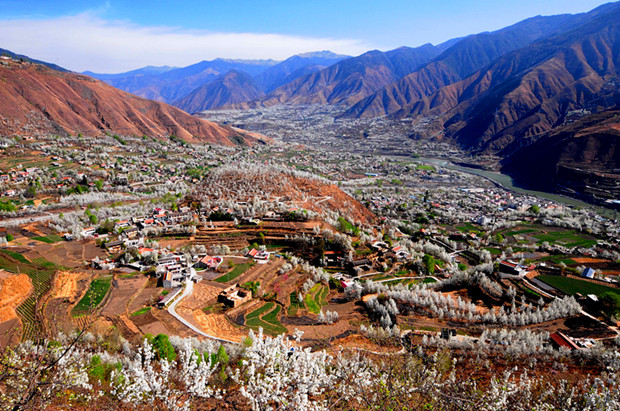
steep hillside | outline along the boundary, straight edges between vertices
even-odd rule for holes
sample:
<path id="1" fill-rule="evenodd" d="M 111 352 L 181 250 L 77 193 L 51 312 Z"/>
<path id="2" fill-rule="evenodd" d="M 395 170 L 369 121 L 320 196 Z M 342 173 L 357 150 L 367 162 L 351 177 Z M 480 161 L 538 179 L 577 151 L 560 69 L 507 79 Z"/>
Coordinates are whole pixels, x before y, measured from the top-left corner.
<path id="1" fill-rule="evenodd" d="M 427 44 L 417 48 L 410 48 L 404 47 L 387 52 L 370 51 L 360 56 L 343 60 L 327 68 L 300 78 L 278 88 L 269 94 L 265 99 L 246 105 L 247 107 L 270 106 L 283 103 L 302 104 L 353 104 L 384 86 L 397 80 L 438 55 L 442 49 L 431 44 Z"/>
<path id="2" fill-rule="evenodd" d="M 457 142 L 464 148 L 479 152 L 509 155 L 520 139 L 537 136 L 563 123 L 564 118 L 573 110 L 586 109 L 597 111 L 614 106 L 620 102 L 618 71 L 620 64 L 620 6 L 616 3 L 595 10 L 584 24 L 558 35 L 535 42 L 528 46 L 510 53 L 498 59 L 491 65 L 466 79 L 440 89 L 434 93 L 394 113 L 397 118 L 411 117 L 415 122 L 422 119 L 433 120 L 433 127 L 425 131 L 426 135 L 442 135 Z"/>
<path id="3" fill-rule="evenodd" d="M 233 70 L 220 77 L 214 81 L 206 84 L 194 90 L 190 94 L 183 98 L 174 102 L 174 105 L 189 113 L 195 113 L 201 111 L 226 105 L 235 104 L 260 98 L 263 94 L 256 85 L 251 76 L 245 73 Z"/>
<path id="4" fill-rule="evenodd" d="M 229 201 L 233 203 L 244 202 L 252 203 L 256 208 L 263 208 L 267 203 L 290 210 L 309 210 L 319 214 L 331 214 L 338 213 L 353 222 L 365 224 L 373 224 L 376 220 L 376 216 L 367 208 L 337 186 L 329 181 L 311 174 L 284 167 L 262 164 L 241 163 L 223 166 L 212 169 L 200 185 L 194 191 L 193 196 L 208 204 L 214 202 Z"/>
<path id="5" fill-rule="evenodd" d="M 17 54 L 9 50 L 4 49 L 0 48 L 0 56 L 7 56 L 13 58 L 17 60 L 25 61 L 40 64 L 46 66 L 59 71 L 69 71 L 55 64 L 30 58 L 30 57 L 23 55 Z"/>
<path id="6" fill-rule="evenodd" d="M 357 103 L 346 112 L 342 117 L 370 117 L 383 116 L 394 112 L 431 94 L 440 88 L 458 81 L 487 66 L 499 57 L 568 26 L 579 20 L 580 16 L 570 15 L 562 15 L 546 17 L 536 17 L 522 21 L 512 26 L 490 33 L 483 33 L 469 36 L 459 41 L 432 61 L 421 68 L 407 75 L 398 81 L 385 87 Z"/>
<path id="7" fill-rule="evenodd" d="M 5 135 L 37 135 L 43 133 L 63 133 L 96 135 L 111 132 L 127 135 L 144 135 L 160 137 L 175 135 L 188 141 L 199 142 L 206 142 L 230 145 L 243 142 L 250 143 L 258 141 L 256 137 L 245 135 L 241 136 L 237 130 L 193 117 L 174 107 L 158 102 L 146 100 L 116 89 L 104 83 L 83 75 L 57 71 L 41 65 L 4 60 L 0 67 L 0 134 Z"/>
<path id="8" fill-rule="evenodd" d="M 257 75 L 254 79 L 256 83 L 264 92 L 268 93 L 279 87 L 300 77 L 330 66 L 349 57 L 345 55 L 340 55 L 327 51 L 307 53 L 293 56 Z"/>
<path id="9" fill-rule="evenodd" d="M 577 193 L 586 197 L 603 199 L 620 197 L 620 109 L 615 109 L 588 116 L 573 123 L 562 126 L 543 136 L 532 144 L 520 149 L 513 155 L 504 160 L 502 171 L 510 173 L 514 178 L 528 186 L 541 189 Z"/>

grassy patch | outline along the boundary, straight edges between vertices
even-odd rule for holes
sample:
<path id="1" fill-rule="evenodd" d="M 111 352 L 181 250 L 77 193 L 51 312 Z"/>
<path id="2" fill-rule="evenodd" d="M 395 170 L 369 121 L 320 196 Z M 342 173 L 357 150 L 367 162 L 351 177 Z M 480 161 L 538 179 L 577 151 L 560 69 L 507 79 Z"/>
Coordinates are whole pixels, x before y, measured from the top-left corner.
<path id="1" fill-rule="evenodd" d="M 556 231 L 552 232 L 536 234 L 533 237 L 537 238 L 539 245 L 546 241 L 550 244 L 559 244 L 568 247 L 576 247 L 578 246 L 587 248 L 597 244 L 596 240 L 589 239 L 574 231 Z"/>
<path id="2" fill-rule="evenodd" d="M 275 308 L 268 313 L 262 317 L 262 320 L 272 324 L 276 325 L 280 324 L 279 319 L 278 321 L 277 317 L 281 310 L 281 306 L 277 305 L 276 304 Z"/>
<path id="3" fill-rule="evenodd" d="M 35 237 L 31 238 L 34 240 L 51 244 L 62 241 L 64 240 L 59 236 L 54 234 L 50 234 L 52 235 Z"/>
<path id="4" fill-rule="evenodd" d="M 418 328 L 421 329 L 419 330 L 435 332 L 438 331 L 438 328 L 434 327 L 427 326 L 423 326 Z"/>
<path id="5" fill-rule="evenodd" d="M 421 164 L 416 167 L 419 170 L 431 171 L 435 171 L 435 168 L 433 166 L 422 164 Z"/>
<path id="6" fill-rule="evenodd" d="M 290 305 L 288 311 L 288 315 L 290 316 L 294 316 L 296 315 L 298 310 L 301 309 L 305 308 L 304 303 L 304 302 L 299 300 L 298 297 L 298 293 L 294 291 L 289 295 Z"/>
<path id="7" fill-rule="evenodd" d="M 563 263 L 567 265 L 576 264 L 576 262 L 569 257 L 571 256 L 565 256 L 560 255 L 556 256 L 547 256 L 540 259 L 540 261 L 549 261 L 553 262 L 557 264 Z"/>
<path id="8" fill-rule="evenodd" d="M 328 293 L 328 287 L 321 284 L 315 284 L 310 290 L 304 299 L 305 304 L 310 312 L 316 314 L 320 313 L 322 306 L 327 304 L 326 298 Z"/>
<path id="9" fill-rule="evenodd" d="M 478 233 L 480 232 L 479 228 L 476 227 L 471 224 L 472 223 L 467 222 L 463 224 L 455 227 L 458 230 L 462 232 L 469 232 Z"/>
<path id="10" fill-rule="evenodd" d="M 245 272 L 255 264 L 252 263 L 248 263 L 242 264 L 237 265 L 229 272 L 215 279 L 216 282 L 225 283 L 231 281 L 235 279 Z"/>
<path id="11" fill-rule="evenodd" d="M 131 316 L 137 316 L 145 314 L 151 311 L 151 307 L 144 307 L 132 313 Z"/>
<path id="12" fill-rule="evenodd" d="M 281 310 L 281 306 L 276 305 L 272 302 L 270 302 L 248 314 L 246 317 L 245 325 L 256 330 L 261 326 L 266 334 L 273 335 L 277 335 L 288 332 L 287 330 L 277 318 Z"/>
<path id="13" fill-rule="evenodd" d="M 504 233 L 504 235 L 509 236 L 513 236 L 519 234 L 525 234 L 530 233 L 538 231 L 534 229 L 522 229 L 520 230 L 511 231 Z"/>
<path id="14" fill-rule="evenodd" d="M 484 249 L 488 250 L 492 255 L 500 255 L 502 251 L 500 249 L 492 247 L 488 247 Z"/>
<path id="15" fill-rule="evenodd" d="M 73 316 L 78 316 L 86 314 L 90 312 L 92 308 L 96 308 L 103 300 L 110 288 L 112 279 L 110 278 L 99 278 L 93 280 L 90 285 L 89 288 L 84 296 L 77 304 L 72 311 Z"/>
<path id="16" fill-rule="evenodd" d="M 10 250 L 0 249 L 0 253 L 1 252 L 8 255 L 18 261 L 22 263 L 28 264 L 31 262 L 25 258 L 22 254 L 11 251 Z"/>
<path id="17" fill-rule="evenodd" d="M 582 280 L 560 276 L 542 275 L 535 277 L 538 279 L 554 287 L 567 294 L 572 295 L 579 293 L 583 295 L 590 294 L 601 295 L 607 292 L 615 293 L 620 295 L 620 290 L 618 289 Z"/>
<path id="18" fill-rule="evenodd" d="M 275 304 L 272 302 L 268 302 L 270 303 L 267 303 L 261 307 L 253 311 L 246 316 L 246 319 L 257 318 L 272 309 Z"/>

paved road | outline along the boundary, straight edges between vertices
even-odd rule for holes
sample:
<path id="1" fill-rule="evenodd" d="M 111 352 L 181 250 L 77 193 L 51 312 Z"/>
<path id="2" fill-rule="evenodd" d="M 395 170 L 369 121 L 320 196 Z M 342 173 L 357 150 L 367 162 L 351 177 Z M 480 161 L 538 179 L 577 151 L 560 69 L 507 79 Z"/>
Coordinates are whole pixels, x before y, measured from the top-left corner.
<path id="1" fill-rule="evenodd" d="M 66 216 L 77 214 L 82 215 L 81 210 L 80 212 L 74 211 L 68 211 L 63 211 L 53 212 L 44 212 L 40 214 L 22 217 L 8 218 L 0 221 L 0 227 L 15 226 L 17 225 L 28 224 L 32 222 L 44 222 L 56 217 L 61 213 Z"/>
<path id="2" fill-rule="evenodd" d="M 443 281 L 434 276 L 414 276 L 412 277 L 397 277 L 376 281 L 373 282 L 377 283 L 392 282 L 394 281 L 408 279 L 420 279 L 431 278 L 438 282 L 439 282 Z"/>
<path id="3" fill-rule="evenodd" d="M 205 337 L 216 340 L 222 342 L 234 344 L 240 344 L 237 342 L 224 339 L 204 333 L 203 331 L 199 329 L 179 315 L 176 311 L 176 306 L 186 297 L 192 294 L 194 284 L 192 280 L 186 281 L 186 285 L 185 289 L 182 294 L 173 301 L 168 308 L 168 312 L 172 315 L 178 320 L 186 326 L 195 332 Z"/>

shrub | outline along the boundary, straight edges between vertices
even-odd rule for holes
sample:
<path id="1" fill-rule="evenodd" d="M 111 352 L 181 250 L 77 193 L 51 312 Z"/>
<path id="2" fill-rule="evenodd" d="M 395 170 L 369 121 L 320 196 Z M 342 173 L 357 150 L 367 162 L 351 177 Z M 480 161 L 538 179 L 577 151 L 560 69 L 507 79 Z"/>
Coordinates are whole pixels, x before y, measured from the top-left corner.
<path id="1" fill-rule="evenodd" d="M 169 337 L 165 334 L 159 334 L 154 337 L 151 343 L 158 359 L 165 359 L 169 361 L 173 361 L 176 359 L 177 355 L 172 345 L 169 340 Z"/>

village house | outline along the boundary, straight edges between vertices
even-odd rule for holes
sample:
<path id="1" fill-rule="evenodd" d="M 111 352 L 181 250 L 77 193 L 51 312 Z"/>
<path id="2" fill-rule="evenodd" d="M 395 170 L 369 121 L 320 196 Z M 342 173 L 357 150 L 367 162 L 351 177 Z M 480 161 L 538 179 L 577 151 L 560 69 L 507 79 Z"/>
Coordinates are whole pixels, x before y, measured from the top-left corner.
<path id="1" fill-rule="evenodd" d="M 125 230 L 121 233 L 121 237 L 125 238 L 130 239 L 136 238 L 139 234 L 139 230 L 137 227 L 133 227 Z"/>
<path id="2" fill-rule="evenodd" d="M 221 292 L 218 296 L 217 301 L 231 308 L 235 308 L 248 301 L 252 299 L 252 295 L 251 292 L 240 287 L 238 283 L 236 285 L 229 287 Z"/>
<path id="3" fill-rule="evenodd" d="M 577 350 L 581 348 L 569 337 L 561 332 L 560 331 L 550 334 L 550 341 L 553 346 L 557 348 L 564 348 L 570 350 Z"/>
<path id="4" fill-rule="evenodd" d="M 96 227 L 87 227 L 89 228 L 85 228 L 82 232 L 82 236 L 86 237 L 91 236 L 93 236 L 96 232 Z"/>
<path id="5" fill-rule="evenodd" d="M 220 257 L 214 257 L 207 255 L 202 258 L 195 264 L 196 268 L 205 269 L 217 269 L 217 268 L 221 263 L 223 259 Z"/>
<path id="6" fill-rule="evenodd" d="M 105 249 L 110 253 L 118 253 L 122 251 L 124 245 L 124 241 L 111 241 L 104 244 Z"/>

